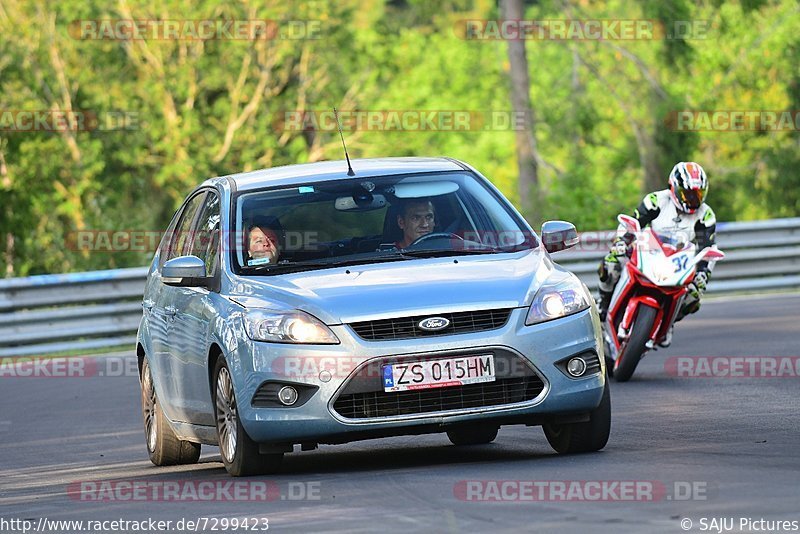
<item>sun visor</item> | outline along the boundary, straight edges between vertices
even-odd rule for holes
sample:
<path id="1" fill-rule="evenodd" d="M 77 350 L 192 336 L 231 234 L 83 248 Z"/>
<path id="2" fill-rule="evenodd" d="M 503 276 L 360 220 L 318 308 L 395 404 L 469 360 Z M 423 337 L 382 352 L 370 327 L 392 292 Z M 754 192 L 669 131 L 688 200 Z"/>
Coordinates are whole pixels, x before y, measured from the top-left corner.
<path id="1" fill-rule="evenodd" d="M 402 199 L 431 197 L 444 195 L 456 192 L 459 188 L 458 184 L 450 181 L 438 181 L 434 182 L 428 181 L 423 182 L 412 182 L 398 183 L 394 185 L 394 193 L 396 197 Z"/>

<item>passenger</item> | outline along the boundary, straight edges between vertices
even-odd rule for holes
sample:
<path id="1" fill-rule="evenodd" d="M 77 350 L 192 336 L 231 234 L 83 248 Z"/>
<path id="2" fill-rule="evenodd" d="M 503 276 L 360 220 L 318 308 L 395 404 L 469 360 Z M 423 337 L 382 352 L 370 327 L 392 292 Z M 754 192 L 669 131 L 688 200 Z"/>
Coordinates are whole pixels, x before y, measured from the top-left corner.
<path id="1" fill-rule="evenodd" d="M 247 231 L 248 253 L 247 265 L 252 266 L 278 263 L 282 250 L 282 244 L 284 231 L 279 221 L 275 218 L 258 219 L 250 224 Z"/>

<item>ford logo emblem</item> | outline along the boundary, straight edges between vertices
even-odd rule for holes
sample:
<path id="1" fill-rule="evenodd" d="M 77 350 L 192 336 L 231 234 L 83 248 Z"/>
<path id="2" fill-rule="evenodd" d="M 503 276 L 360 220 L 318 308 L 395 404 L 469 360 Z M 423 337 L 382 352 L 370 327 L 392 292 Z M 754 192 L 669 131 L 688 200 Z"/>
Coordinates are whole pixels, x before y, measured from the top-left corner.
<path id="1" fill-rule="evenodd" d="M 418 323 L 418 327 L 422 330 L 427 331 L 438 331 L 442 330 L 446 328 L 450 325 L 450 321 L 443 317 L 431 317 L 422 320 Z"/>

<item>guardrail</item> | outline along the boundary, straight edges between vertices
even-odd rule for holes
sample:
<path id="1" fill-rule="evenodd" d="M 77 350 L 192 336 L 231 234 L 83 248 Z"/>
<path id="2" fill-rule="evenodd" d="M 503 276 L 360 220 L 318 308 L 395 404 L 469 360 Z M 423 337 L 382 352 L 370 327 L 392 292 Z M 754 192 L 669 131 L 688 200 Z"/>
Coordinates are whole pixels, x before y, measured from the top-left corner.
<path id="1" fill-rule="evenodd" d="M 141 304 L 147 268 L 124 269 L 53 275 L 46 275 L 0 280 L 0 356 L 21 356 L 93 349 L 135 344 L 136 332 L 142 313 Z"/>
<path id="2" fill-rule="evenodd" d="M 40 276 L 0 280 L 0 357 L 35 355 L 134 345 L 136 331 L 142 314 L 141 301 L 147 267 Z M 708 291 L 713 294 L 795 288 L 800 287 L 800 218 L 750 222 L 718 223 L 717 230 L 719 247 L 726 252 L 726 258 L 717 264 Z M 614 231 L 583 232 L 579 245 L 572 249 L 554 254 L 553 260 L 575 272 L 593 290 L 597 289 L 597 265 L 606 253 Z"/>

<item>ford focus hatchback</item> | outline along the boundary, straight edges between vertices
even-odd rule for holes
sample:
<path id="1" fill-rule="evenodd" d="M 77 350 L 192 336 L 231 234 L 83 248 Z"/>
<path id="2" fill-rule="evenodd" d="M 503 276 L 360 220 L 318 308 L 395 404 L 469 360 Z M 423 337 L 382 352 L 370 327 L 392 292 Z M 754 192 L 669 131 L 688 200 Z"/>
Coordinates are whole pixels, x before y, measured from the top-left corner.
<path id="1" fill-rule="evenodd" d="M 450 158 L 394 158 L 353 161 L 354 175 L 345 162 L 327 162 L 283 167 L 210 179 L 191 193 L 176 213 L 154 257 L 147 280 L 137 346 L 146 441 L 150 458 L 156 466 L 197 462 L 202 444 L 218 445 L 225 468 L 234 476 L 264 473 L 278 468 L 285 452 L 378 437 L 443 432 L 457 446 L 491 443 L 502 425 L 543 426 L 549 444 L 561 454 L 594 451 L 605 447 L 610 430 L 610 406 L 598 315 L 587 289 L 574 275 L 555 264 L 549 254 L 577 243 L 575 226 L 558 220 L 543 224 L 541 239 L 493 185 L 472 167 Z"/>

